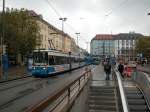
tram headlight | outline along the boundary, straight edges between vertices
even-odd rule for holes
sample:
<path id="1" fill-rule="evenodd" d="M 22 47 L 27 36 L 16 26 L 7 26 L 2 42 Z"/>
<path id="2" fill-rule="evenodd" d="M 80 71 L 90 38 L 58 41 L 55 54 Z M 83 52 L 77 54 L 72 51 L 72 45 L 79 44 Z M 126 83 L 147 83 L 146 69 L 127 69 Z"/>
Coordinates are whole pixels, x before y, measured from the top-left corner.
<path id="1" fill-rule="evenodd" d="M 42 68 L 45 70 L 46 68 L 47 67 Z"/>

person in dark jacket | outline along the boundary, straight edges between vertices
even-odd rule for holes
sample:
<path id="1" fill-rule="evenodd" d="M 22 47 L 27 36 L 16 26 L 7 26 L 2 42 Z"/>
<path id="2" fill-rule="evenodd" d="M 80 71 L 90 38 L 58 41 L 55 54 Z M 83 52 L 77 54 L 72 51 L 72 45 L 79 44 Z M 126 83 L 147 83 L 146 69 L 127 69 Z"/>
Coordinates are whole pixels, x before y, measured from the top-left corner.
<path id="1" fill-rule="evenodd" d="M 104 70 L 106 74 L 106 80 L 110 80 L 111 68 L 111 64 L 110 66 L 109 62 L 106 62 L 104 65 Z"/>
<path id="2" fill-rule="evenodd" d="M 123 79 L 124 77 L 123 73 L 124 69 L 124 66 L 121 61 L 120 64 L 118 66 L 118 70 L 120 73 L 122 77 Z"/>

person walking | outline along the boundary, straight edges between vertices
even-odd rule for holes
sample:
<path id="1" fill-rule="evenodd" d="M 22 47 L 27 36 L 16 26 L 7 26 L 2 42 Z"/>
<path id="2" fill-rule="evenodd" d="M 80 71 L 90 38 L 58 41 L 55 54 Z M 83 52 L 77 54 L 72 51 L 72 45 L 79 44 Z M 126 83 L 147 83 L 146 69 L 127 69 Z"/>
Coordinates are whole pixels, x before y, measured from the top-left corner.
<path id="1" fill-rule="evenodd" d="M 106 74 L 106 78 L 104 79 L 109 80 L 110 80 L 111 68 L 111 66 L 109 62 L 106 62 L 104 65 L 104 70 Z"/>
<path id="2" fill-rule="evenodd" d="M 119 62 L 121 63 L 118 65 L 118 70 L 120 73 L 122 77 L 123 78 L 124 78 L 123 71 L 124 71 L 124 67 L 123 62 Z"/>

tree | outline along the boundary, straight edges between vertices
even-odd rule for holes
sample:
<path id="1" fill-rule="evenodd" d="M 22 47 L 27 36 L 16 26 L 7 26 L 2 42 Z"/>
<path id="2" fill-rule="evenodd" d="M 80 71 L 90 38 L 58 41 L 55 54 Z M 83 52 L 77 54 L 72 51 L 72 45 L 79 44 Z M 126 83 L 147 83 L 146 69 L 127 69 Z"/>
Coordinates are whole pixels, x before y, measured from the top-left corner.
<path id="1" fill-rule="evenodd" d="M 37 45 L 39 45 L 40 34 L 39 31 L 39 27 L 36 21 L 36 18 L 30 15 L 28 10 L 22 9 L 21 10 L 15 9 L 7 9 L 4 16 L 4 21 L 5 23 L 4 28 L 5 30 L 4 43 L 7 47 L 8 49 L 12 49 L 13 52 L 17 54 L 21 54 L 23 56 L 27 55 L 34 50 Z M 2 14 L 1 12 L 0 21 L 0 31 L 2 31 Z M 1 32 L 0 32 L 1 35 L 3 33 Z"/>
<path id="2" fill-rule="evenodd" d="M 137 53 L 141 53 L 145 56 L 143 57 L 149 57 L 150 55 L 150 36 L 144 36 L 140 38 L 136 41 L 136 49 Z"/>

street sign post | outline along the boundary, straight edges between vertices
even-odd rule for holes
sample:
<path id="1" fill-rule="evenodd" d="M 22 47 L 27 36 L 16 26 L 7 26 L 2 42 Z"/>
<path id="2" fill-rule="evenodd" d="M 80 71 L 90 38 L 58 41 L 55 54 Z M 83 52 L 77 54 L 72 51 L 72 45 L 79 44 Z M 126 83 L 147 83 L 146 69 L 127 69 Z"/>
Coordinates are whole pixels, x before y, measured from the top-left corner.
<path id="1" fill-rule="evenodd" d="M 7 75 L 8 67 L 8 55 L 6 53 L 2 55 L 2 63 L 3 67 L 2 65 L 3 69 L 2 67 L 3 71 L 3 79 L 7 79 Z"/>

